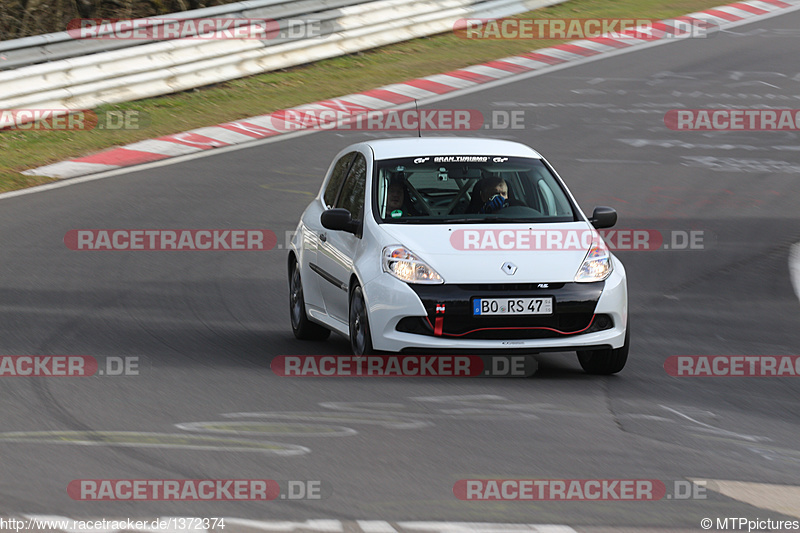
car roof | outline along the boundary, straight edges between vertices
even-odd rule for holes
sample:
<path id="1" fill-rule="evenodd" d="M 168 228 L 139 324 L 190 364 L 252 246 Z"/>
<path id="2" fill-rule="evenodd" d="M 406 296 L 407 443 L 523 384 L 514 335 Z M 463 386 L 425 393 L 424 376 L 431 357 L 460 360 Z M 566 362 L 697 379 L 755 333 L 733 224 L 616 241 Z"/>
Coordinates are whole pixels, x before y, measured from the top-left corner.
<path id="1" fill-rule="evenodd" d="M 373 140 L 364 143 L 371 147 L 377 160 L 428 155 L 495 155 L 536 158 L 541 159 L 541 155 L 531 148 L 523 144 L 505 140 L 469 137 L 409 137 Z"/>

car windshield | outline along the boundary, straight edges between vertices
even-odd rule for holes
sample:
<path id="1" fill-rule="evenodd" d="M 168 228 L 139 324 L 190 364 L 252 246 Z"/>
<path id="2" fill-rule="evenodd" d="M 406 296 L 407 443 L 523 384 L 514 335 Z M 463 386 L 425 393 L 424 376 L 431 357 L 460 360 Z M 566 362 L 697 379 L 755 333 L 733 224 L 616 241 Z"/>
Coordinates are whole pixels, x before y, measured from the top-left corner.
<path id="1" fill-rule="evenodd" d="M 570 201 L 558 180 L 541 160 L 532 158 L 496 156 L 425 156 L 380 160 L 376 161 L 373 192 L 377 216 L 381 223 L 402 223 L 406 224 L 520 222 L 533 223 L 578 221 Z"/>

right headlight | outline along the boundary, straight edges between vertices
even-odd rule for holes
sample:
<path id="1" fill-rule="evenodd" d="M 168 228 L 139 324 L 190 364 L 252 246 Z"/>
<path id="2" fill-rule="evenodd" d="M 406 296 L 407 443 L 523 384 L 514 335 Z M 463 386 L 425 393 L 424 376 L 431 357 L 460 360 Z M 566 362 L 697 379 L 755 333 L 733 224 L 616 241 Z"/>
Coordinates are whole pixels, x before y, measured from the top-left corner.
<path id="1" fill-rule="evenodd" d="M 593 241 L 587 254 L 574 279 L 575 282 L 593 282 L 605 280 L 613 272 L 613 266 L 610 252 L 598 234 Z"/>
<path id="2" fill-rule="evenodd" d="M 433 284 L 440 284 L 445 283 L 443 279 L 433 268 L 428 265 L 409 250 L 401 245 L 388 246 L 383 249 L 382 258 L 383 270 L 401 280 L 410 283 Z"/>

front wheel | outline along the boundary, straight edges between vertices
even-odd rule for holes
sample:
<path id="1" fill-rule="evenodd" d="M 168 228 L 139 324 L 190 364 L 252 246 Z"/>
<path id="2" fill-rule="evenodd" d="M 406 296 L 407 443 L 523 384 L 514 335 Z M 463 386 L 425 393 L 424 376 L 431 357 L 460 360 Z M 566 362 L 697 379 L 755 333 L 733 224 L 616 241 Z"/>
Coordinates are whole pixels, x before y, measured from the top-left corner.
<path id="1" fill-rule="evenodd" d="M 304 300 L 299 265 L 296 260 L 290 274 L 289 293 L 290 313 L 292 329 L 295 337 L 301 340 L 326 340 L 330 335 L 331 331 L 323 326 L 312 322 L 307 318 Z"/>
<path id="2" fill-rule="evenodd" d="M 368 320 L 366 304 L 364 298 L 362 289 L 358 284 L 351 290 L 349 310 L 349 329 L 351 349 L 354 355 L 358 356 L 365 355 L 369 355 L 374 353 L 372 345 L 370 328 Z"/>
<path id="3" fill-rule="evenodd" d="M 588 351 L 578 351 L 577 354 L 581 366 L 586 373 L 594 375 L 608 375 L 620 372 L 625 366 L 628 356 L 630 345 L 630 319 L 626 327 L 625 338 L 623 346 L 617 349 L 604 349 Z"/>

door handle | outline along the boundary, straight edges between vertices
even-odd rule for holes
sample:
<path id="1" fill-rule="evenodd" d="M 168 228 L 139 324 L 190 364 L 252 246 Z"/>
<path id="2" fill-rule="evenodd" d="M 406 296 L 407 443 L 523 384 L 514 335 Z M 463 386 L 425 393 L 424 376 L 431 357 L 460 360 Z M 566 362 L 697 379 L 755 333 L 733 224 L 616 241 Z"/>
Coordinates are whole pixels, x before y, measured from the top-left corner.
<path id="1" fill-rule="evenodd" d="M 324 233 L 320 233 L 319 237 L 321 242 L 326 242 L 327 240 L 327 235 Z"/>

